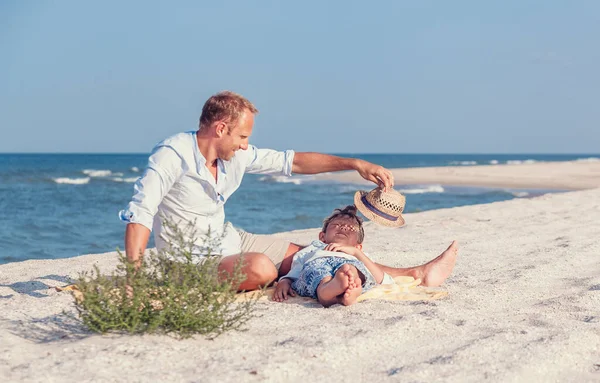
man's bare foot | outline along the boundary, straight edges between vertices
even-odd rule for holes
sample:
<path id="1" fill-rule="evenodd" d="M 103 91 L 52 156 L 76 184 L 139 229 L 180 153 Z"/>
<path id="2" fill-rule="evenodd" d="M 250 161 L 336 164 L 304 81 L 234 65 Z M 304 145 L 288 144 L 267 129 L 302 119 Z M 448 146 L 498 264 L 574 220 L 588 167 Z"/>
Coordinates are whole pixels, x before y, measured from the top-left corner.
<path id="1" fill-rule="evenodd" d="M 346 291 L 350 285 L 354 283 L 355 278 L 352 272 L 353 266 L 344 263 L 336 272 L 335 276 L 330 280 L 322 282 L 317 289 L 318 300 L 323 306 L 328 307 L 338 302 L 338 297 Z"/>
<path id="2" fill-rule="evenodd" d="M 448 277 L 451 274 L 456 262 L 458 251 L 458 243 L 454 240 L 451 245 L 439 256 L 427 263 L 417 268 L 415 274 L 415 278 L 421 278 L 421 284 L 425 286 L 429 286 L 433 287 L 440 286 Z"/>
<path id="3" fill-rule="evenodd" d="M 338 302 L 343 305 L 348 306 L 354 304 L 359 296 L 361 295 L 362 291 L 362 282 L 355 267 L 352 267 L 353 274 L 356 273 L 353 280 L 349 283 L 348 287 L 342 295 L 338 296 Z"/>

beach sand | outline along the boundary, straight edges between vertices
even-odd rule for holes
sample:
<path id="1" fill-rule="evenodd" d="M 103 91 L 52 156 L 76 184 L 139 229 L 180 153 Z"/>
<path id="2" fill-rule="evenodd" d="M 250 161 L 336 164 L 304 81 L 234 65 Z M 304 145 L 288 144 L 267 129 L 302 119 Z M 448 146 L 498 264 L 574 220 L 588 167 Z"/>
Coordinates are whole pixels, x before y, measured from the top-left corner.
<path id="1" fill-rule="evenodd" d="M 580 190 L 600 187 L 600 161 L 593 160 L 585 161 L 554 162 L 544 162 L 528 164 L 508 165 L 463 166 L 392 169 L 396 185 L 417 184 L 438 184 L 454 186 L 469 186 L 515 188 L 530 188 L 564 190 Z M 315 179 L 323 179 L 357 183 L 368 183 L 355 172 L 340 172 L 315 175 Z"/>
<path id="2" fill-rule="evenodd" d="M 419 265 L 442 252 L 454 238 L 460 243 L 459 259 L 452 275 L 443 286 L 450 294 L 441 300 L 425 302 L 395 302 L 370 300 L 347 307 L 337 305 L 327 310 L 311 303 L 258 303 L 257 317 L 250 321 L 245 332 L 230 332 L 210 341 L 200 337 L 180 341 L 166 336 L 99 335 L 86 332 L 80 325 L 60 314 L 74 311 L 70 294 L 49 288 L 63 285 L 95 264 L 108 273 L 116 263 L 115 253 L 88 255 L 68 259 L 27 261 L 0 265 L 0 375 L 2 382 L 23 381 L 65 382 L 78 381 L 180 381 L 201 382 L 246 381 L 275 382 L 298 381 L 408 381 L 493 382 L 600 381 L 600 188 L 480 205 L 406 214 L 407 226 L 393 230 L 367 223 L 365 249 L 376 261 L 395 266 Z M 317 237 L 318 228 L 277 234 L 302 244 Z M 599 177 L 598 164 L 582 164 L 593 177 Z M 571 187 L 591 187 L 588 182 L 575 177 Z M 529 172 L 530 164 L 511 168 Z M 557 170 L 570 165 L 556 164 Z"/>

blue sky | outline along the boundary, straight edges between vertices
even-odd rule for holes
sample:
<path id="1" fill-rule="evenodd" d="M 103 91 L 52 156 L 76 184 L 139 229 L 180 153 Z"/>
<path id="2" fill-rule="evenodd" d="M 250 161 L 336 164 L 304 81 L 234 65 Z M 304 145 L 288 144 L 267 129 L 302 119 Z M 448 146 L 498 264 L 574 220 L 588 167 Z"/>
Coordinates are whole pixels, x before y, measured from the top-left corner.
<path id="1" fill-rule="evenodd" d="M 260 109 L 251 143 L 261 147 L 346 153 L 598 153 L 600 145 L 600 1 L 451 1 L 298 1 L 194 1 L 160 2 L 8 1 L 0 1 L 0 152 L 149 152 L 156 142 L 176 132 L 195 129 L 203 102 L 213 93 L 227 88 L 247 96 Z"/>

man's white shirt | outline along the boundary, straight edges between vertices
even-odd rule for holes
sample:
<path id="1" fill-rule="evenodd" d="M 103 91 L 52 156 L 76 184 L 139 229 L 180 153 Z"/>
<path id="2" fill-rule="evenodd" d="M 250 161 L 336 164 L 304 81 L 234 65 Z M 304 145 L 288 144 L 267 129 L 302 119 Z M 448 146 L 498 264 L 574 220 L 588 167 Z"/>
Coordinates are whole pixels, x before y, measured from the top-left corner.
<path id="1" fill-rule="evenodd" d="M 230 196 L 238 189 L 245 173 L 280 175 L 291 176 L 294 154 L 293 150 L 279 151 L 267 149 L 258 149 L 251 145 L 245 150 L 237 150 L 230 161 L 217 160 L 217 181 L 206 167 L 206 160 L 198 148 L 196 132 L 192 131 L 175 135 L 164 140 L 153 149 L 146 169 L 140 179 L 134 184 L 134 194 L 126 209 L 119 212 L 120 220 L 130 223 L 139 223 L 153 231 L 157 249 L 165 248 L 173 237 L 173 230 L 165 223 L 165 219 L 171 224 L 177 225 L 185 234 L 188 240 L 195 239 L 195 254 L 202 255 L 206 252 L 206 239 L 209 232 L 212 243 L 216 238 L 220 248 L 213 248 L 213 253 L 220 254 L 225 256 L 240 253 L 240 236 L 229 222 L 225 223 L 224 205 Z"/>

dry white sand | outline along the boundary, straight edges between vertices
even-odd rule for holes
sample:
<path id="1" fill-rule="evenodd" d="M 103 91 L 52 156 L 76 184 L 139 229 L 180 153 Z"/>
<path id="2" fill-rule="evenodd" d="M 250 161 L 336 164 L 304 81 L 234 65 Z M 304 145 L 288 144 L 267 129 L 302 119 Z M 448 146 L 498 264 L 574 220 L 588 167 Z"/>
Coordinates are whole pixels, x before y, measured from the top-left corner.
<path id="1" fill-rule="evenodd" d="M 439 184 L 457 186 L 471 186 L 517 188 L 534 188 L 564 190 L 575 190 L 595 188 L 600 187 L 600 161 L 592 159 L 586 161 L 554 162 L 544 162 L 528 164 L 440 167 L 392 169 L 396 185 L 417 184 Z M 342 172 L 314 175 L 315 178 L 344 181 L 345 182 L 368 183 L 355 172 Z"/>
<path id="2" fill-rule="evenodd" d="M 426 302 L 367 301 L 349 307 L 337 306 L 325 310 L 314 304 L 260 302 L 257 312 L 259 316 L 251 321 L 246 332 L 231 332 L 210 341 L 200 337 L 181 341 L 162 336 L 95 335 L 61 315 L 62 310 L 73 312 L 71 295 L 57 292 L 48 287 L 62 285 L 96 263 L 107 272 L 115 265 L 115 253 L 82 256 L 69 259 L 19 262 L 0 266 L 0 381 L 80 382 L 85 381 L 193 381 L 197 382 L 250 381 L 284 382 L 289 381 L 388 381 L 424 382 L 435 381 L 476 382 L 485 380 L 501 382 L 600 381 L 600 188 L 489 204 L 407 214 L 405 228 L 385 229 L 370 223 L 366 226 L 366 248 L 375 260 L 391 265 L 405 266 L 423 263 L 442 251 L 455 238 L 461 245 L 458 264 L 445 285 L 450 294 L 442 300 Z M 277 234 L 305 244 L 317 236 L 317 229 Z"/>

